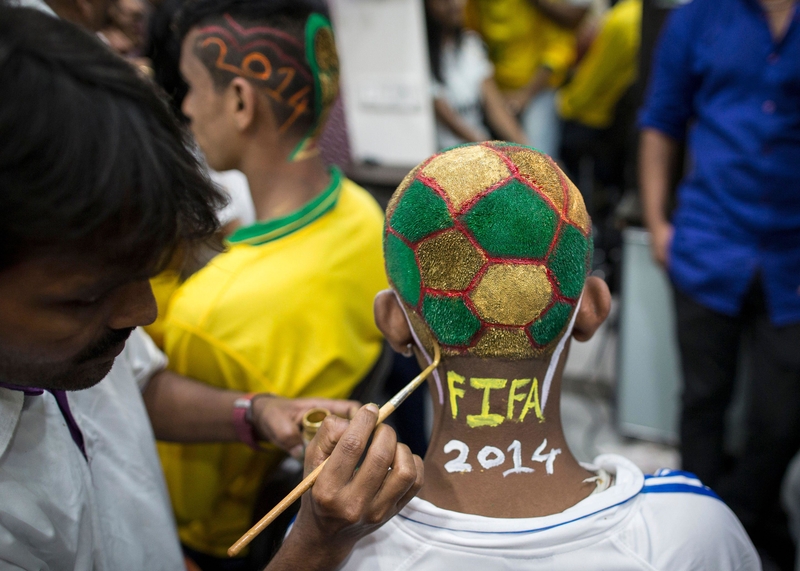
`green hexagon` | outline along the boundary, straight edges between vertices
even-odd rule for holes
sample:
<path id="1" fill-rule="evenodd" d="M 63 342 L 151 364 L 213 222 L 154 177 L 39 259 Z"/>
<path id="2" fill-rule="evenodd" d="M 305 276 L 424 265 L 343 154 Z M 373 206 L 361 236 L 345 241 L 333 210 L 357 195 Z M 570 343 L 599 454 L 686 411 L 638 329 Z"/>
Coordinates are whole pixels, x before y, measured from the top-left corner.
<path id="1" fill-rule="evenodd" d="M 431 330 L 442 344 L 454 346 L 466 346 L 481 327 L 481 322 L 469 309 L 460 297 L 435 296 L 426 294 L 423 301 L 422 312 L 424 318 Z"/>
<path id="2" fill-rule="evenodd" d="M 569 224 L 564 224 L 556 245 L 548 260 L 548 266 L 557 280 L 561 293 L 568 298 L 577 298 L 581 293 L 584 284 L 587 271 L 587 261 L 591 242 L 576 228 Z"/>
<path id="3" fill-rule="evenodd" d="M 533 340 L 538 344 L 543 346 L 547 345 L 553 341 L 563 329 L 566 325 L 573 307 L 569 304 L 561 302 L 557 302 L 544 315 L 533 323 L 529 328 Z"/>
<path id="4" fill-rule="evenodd" d="M 387 233 L 384 243 L 384 252 L 387 275 L 405 302 L 416 307 L 420 298 L 421 278 L 413 250 L 406 245 L 402 240 L 393 234 Z"/>
<path id="5" fill-rule="evenodd" d="M 416 179 L 403 193 L 391 218 L 390 225 L 397 233 L 415 243 L 430 234 L 437 231 L 452 227 L 453 223 L 444 199 L 433 190 Z"/>
<path id="6" fill-rule="evenodd" d="M 491 256 L 513 258 L 541 258 L 546 255 L 557 227 L 558 217 L 545 200 L 529 187 L 517 180 L 513 180 L 480 199 L 461 219 L 480 244 Z"/>

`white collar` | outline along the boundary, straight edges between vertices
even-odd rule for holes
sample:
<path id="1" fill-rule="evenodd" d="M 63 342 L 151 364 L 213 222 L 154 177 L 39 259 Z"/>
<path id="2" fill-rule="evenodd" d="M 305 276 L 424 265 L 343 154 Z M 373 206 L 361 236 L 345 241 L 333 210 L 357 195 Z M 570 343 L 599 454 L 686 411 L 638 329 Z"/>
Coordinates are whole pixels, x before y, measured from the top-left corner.
<path id="1" fill-rule="evenodd" d="M 20 418 L 24 402 L 24 392 L 4 388 L 0 388 L 0 458 L 4 455 L 12 438 L 17 425 Z"/>
<path id="2" fill-rule="evenodd" d="M 614 485 L 601 493 L 591 495 L 572 507 L 560 513 L 542 517 L 530 518 L 494 518 L 460 513 L 442 509 L 422 499 L 415 498 L 398 514 L 402 520 L 453 532 L 466 532 L 472 534 L 487 534 L 496 539 L 498 534 L 515 535 L 525 535 L 528 542 L 532 538 L 528 534 L 552 530 L 583 519 L 597 518 L 603 520 L 602 529 L 607 529 L 615 524 L 613 520 L 626 519 L 629 509 L 611 509 L 623 506 L 639 494 L 644 485 L 644 476 L 641 470 L 628 460 L 621 456 L 606 454 L 597 457 L 593 463 L 593 469 L 600 468 L 616 475 Z M 471 537 L 465 543 L 474 546 L 477 538 Z M 581 533 L 585 535 L 585 526 Z"/>

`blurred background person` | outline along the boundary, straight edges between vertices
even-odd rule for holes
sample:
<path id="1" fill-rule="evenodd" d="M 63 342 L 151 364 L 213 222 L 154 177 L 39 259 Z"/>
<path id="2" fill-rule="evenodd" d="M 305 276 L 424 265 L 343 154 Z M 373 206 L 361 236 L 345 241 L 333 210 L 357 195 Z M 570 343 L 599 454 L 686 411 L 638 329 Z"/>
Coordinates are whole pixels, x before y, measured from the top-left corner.
<path id="1" fill-rule="evenodd" d="M 800 185 L 800 17 L 796 0 L 696 0 L 672 13 L 662 35 L 654 63 L 647 100 L 641 115 L 640 179 L 645 220 L 652 236 L 653 257 L 668 270 L 673 285 L 684 382 L 680 431 L 683 468 L 696 474 L 721 495 L 745 526 L 758 548 L 787 568 L 792 562 L 785 520 L 778 504 L 778 490 L 788 463 L 800 445 Z M 747 433 L 742 457 L 729 467 L 723 452 L 725 415 L 731 400 L 740 342 L 744 330 L 752 332 L 752 363 L 748 389 Z M 667 216 L 668 191 L 675 161 L 688 126 L 689 169 L 679 186 L 677 208 L 670 222 Z"/>
<path id="2" fill-rule="evenodd" d="M 557 157 L 560 134 L 560 127 L 555 105 L 555 89 L 562 84 L 575 58 L 576 42 L 574 32 L 556 22 L 529 0 L 467 0 L 467 27 L 478 31 L 486 43 L 490 59 L 494 65 L 496 82 L 505 97 L 508 110 L 519 118 L 530 144 L 553 157 Z M 574 4 L 587 5 L 588 1 L 576 0 Z"/>
<path id="3" fill-rule="evenodd" d="M 506 140 L 526 144 L 527 138 L 517 120 L 509 111 L 494 79 L 494 71 L 480 36 L 473 31 L 464 29 L 464 12 L 467 0 L 425 0 L 429 55 L 434 87 L 434 107 L 437 123 L 438 147 L 442 149 L 466 142 L 479 142 L 496 137 Z M 487 124 L 493 133 L 486 129 Z"/>

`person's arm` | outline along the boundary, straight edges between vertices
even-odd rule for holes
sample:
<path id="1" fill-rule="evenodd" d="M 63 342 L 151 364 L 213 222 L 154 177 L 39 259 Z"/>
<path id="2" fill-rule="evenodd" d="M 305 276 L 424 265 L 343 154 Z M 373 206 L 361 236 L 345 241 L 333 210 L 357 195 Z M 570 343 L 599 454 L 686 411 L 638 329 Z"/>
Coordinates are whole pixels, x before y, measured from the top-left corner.
<path id="1" fill-rule="evenodd" d="M 530 0 L 531 4 L 542 12 L 547 17 L 559 25 L 573 30 L 579 26 L 588 12 L 589 6 L 578 6 L 562 1 L 561 2 L 549 0 Z"/>
<path id="2" fill-rule="evenodd" d="M 651 234 L 651 248 L 654 259 L 663 267 L 667 267 L 669 263 L 668 255 L 674 229 L 668 220 L 666 212 L 671 180 L 679 145 L 676 140 L 655 129 L 647 128 L 641 132 L 639 155 L 639 179 L 644 221 Z"/>
<path id="3" fill-rule="evenodd" d="M 144 401 L 157 439 L 176 442 L 213 442 L 236 441 L 237 436 L 233 421 L 234 400 L 244 396 L 243 392 L 221 389 L 181 376 L 166 369 L 155 374 L 148 382 L 143 392 Z M 302 450 L 301 424 L 303 415 L 312 408 L 323 407 L 340 416 L 351 417 L 359 405 L 355 402 L 315 398 L 288 399 L 272 395 L 255 396 L 252 402 L 253 424 L 257 437 L 261 440 L 273 443 L 296 457 Z"/>
<path id="4" fill-rule="evenodd" d="M 490 77 L 485 80 L 482 85 L 482 94 L 483 104 L 487 122 L 492 129 L 503 139 L 509 141 L 527 145 L 529 143 L 525 134 L 519 123 L 514 116 L 509 113 L 502 95 L 494 79 Z"/>
<path id="5" fill-rule="evenodd" d="M 549 67 L 541 66 L 536 72 L 527 85 L 517 90 L 506 93 L 504 95 L 507 108 L 510 113 L 515 116 L 520 114 L 531 100 L 548 85 L 553 72 Z"/>
<path id="6" fill-rule="evenodd" d="M 307 448 L 305 465 L 306 475 L 326 458 L 331 457 L 310 492 L 303 495 L 301 507 L 293 527 L 282 546 L 265 571 L 332 571 L 338 568 L 348 555 L 357 541 L 377 529 L 402 509 L 417 493 L 422 486 L 424 473 L 423 462 L 418 456 L 414 456 L 406 445 L 398 443 L 394 430 L 384 424 L 375 429 L 378 415 L 378 406 L 368 405 L 361 408 L 350 422 L 334 417 L 326 418 L 317 435 Z M 368 450 L 367 443 L 374 430 L 374 435 Z M 366 449 L 366 454 L 360 466 L 359 461 Z"/>
<path id="7" fill-rule="evenodd" d="M 486 138 L 471 126 L 442 98 L 436 97 L 434 100 L 434 109 L 437 120 L 441 121 L 445 126 L 457 136 L 468 142 L 478 142 L 482 141 Z"/>

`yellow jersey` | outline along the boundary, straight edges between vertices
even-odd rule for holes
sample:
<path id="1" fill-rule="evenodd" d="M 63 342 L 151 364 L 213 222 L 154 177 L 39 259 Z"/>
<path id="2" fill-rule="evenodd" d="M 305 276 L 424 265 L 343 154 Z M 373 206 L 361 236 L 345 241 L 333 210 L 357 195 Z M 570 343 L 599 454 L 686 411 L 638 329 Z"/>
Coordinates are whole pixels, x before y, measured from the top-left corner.
<path id="1" fill-rule="evenodd" d="M 217 387 L 248 392 L 269 392 L 288 397 L 313 396 L 344 399 L 367 374 L 381 353 L 382 338 L 372 319 L 375 293 L 388 287 L 384 273 L 381 243 L 383 212 L 368 193 L 333 168 L 331 185 L 319 196 L 291 215 L 238 229 L 229 239 L 229 248 L 182 284 L 171 297 L 163 324 L 165 349 L 171 370 Z M 275 447 L 259 453 L 240 443 L 208 444 L 159 443 L 159 451 L 183 544 L 204 553 L 224 557 L 229 546 L 250 527 L 254 502 L 266 473 L 284 457 Z"/>
<path id="2" fill-rule="evenodd" d="M 609 127 L 613 122 L 616 105 L 627 89 L 633 84 L 637 77 L 642 13 L 642 0 L 622 0 L 605 15 L 599 32 L 585 56 L 579 64 L 571 81 L 557 93 L 557 107 L 561 118 L 575 121 L 590 127 L 601 129 Z"/>
<path id="3" fill-rule="evenodd" d="M 533 6 L 530 0 L 467 0 L 466 25 L 479 32 L 487 45 L 489 56 L 495 67 L 495 79 L 501 90 L 515 90 L 527 85 L 540 67 L 547 67 L 553 72 L 549 83 L 551 87 L 557 87 L 562 83 L 575 58 L 576 42 L 574 33 L 556 24 Z"/>

